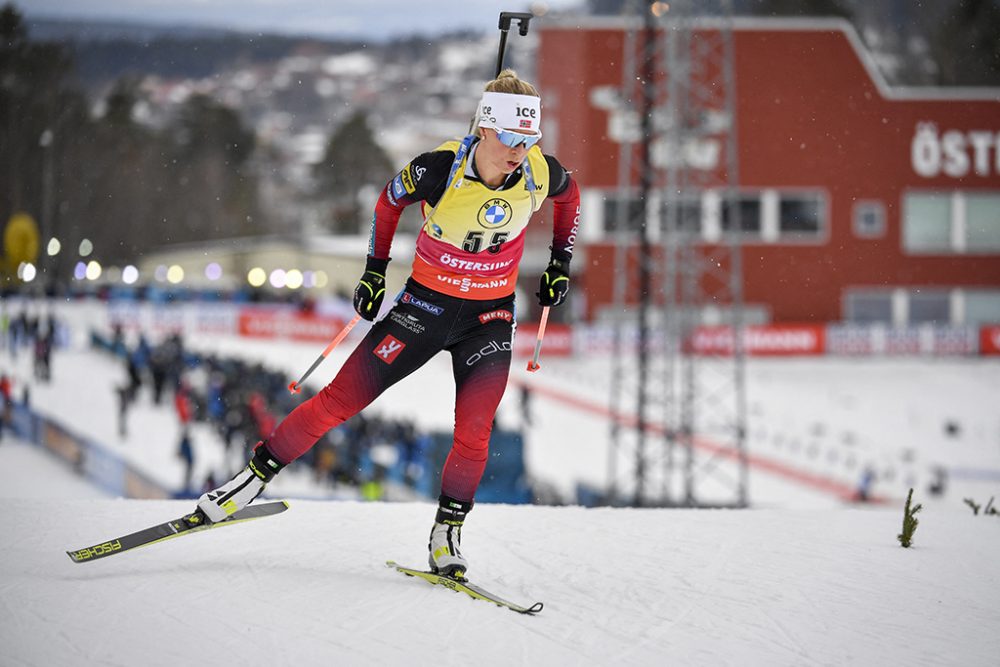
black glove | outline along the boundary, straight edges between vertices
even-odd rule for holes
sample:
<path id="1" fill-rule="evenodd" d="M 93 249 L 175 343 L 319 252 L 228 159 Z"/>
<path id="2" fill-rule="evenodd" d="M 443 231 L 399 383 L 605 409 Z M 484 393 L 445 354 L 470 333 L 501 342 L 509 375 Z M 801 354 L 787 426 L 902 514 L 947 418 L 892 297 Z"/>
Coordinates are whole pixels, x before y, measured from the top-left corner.
<path id="1" fill-rule="evenodd" d="M 368 256 L 365 271 L 354 291 L 353 304 L 356 311 L 363 318 L 372 322 L 378 314 L 384 297 L 385 287 L 385 274 L 389 259 L 380 259 Z"/>
<path id="2" fill-rule="evenodd" d="M 569 290 L 569 261 L 552 258 L 548 267 L 541 277 L 539 291 L 536 295 L 541 306 L 557 306 L 563 303 Z"/>

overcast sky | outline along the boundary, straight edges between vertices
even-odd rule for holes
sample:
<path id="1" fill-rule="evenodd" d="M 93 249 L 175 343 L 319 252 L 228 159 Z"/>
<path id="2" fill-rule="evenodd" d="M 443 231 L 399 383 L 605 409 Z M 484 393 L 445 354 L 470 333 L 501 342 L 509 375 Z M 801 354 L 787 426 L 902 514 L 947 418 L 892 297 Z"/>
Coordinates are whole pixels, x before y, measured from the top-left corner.
<path id="1" fill-rule="evenodd" d="M 183 0 L 13 0 L 15 6 L 29 19 L 43 18 L 103 19 L 226 28 L 244 31 L 259 31 L 330 36 L 351 36 L 373 38 L 419 32 L 425 34 L 470 28 L 480 32 L 496 30 L 499 11 L 527 11 L 532 4 L 558 9 L 582 5 L 585 0 L 547 0 L 533 3 L 529 0 Z"/>

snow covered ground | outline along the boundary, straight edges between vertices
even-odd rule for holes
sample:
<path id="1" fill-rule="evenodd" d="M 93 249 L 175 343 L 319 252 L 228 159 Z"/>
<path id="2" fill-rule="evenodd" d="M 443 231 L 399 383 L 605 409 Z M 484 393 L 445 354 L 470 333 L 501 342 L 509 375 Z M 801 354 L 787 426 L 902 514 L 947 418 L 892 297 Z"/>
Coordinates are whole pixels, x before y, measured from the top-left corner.
<path id="1" fill-rule="evenodd" d="M 289 512 L 253 523 L 187 536 L 99 561 L 75 565 L 64 553 L 190 510 L 183 501 L 5 499 L 0 567 L 0 638 L 4 665 L 48 667 L 55 665 L 527 665 L 995 665 L 1000 651 L 1000 583 L 995 557 L 1000 549 L 1000 519 L 944 508 L 922 512 L 913 549 L 902 549 L 895 540 L 902 514 L 896 509 L 651 510 L 481 505 L 469 517 L 463 547 L 473 566 L 470 575 L 485 587 L 519 603 L 544 602 L 542 613 L 529 618 L 385 569 L 386 558 L 422 566 L 431 504 L 293 501 Z"/>
<path id="2" fill-rule="evenodd" d="M 386 559 L 422 566 L 433 505 L 292 500 L 289 512 L 257 522 L 182 538 L 101 561 L 74 565 L 64 553 L 190 511 L 191 502 L 105 499 L 48 452 L 5 438 L 0 444 L 5 510 L 0 517 L 0 660 L 3 666 L 237 664 L 453 665 L 468 664 L 995 665 L 1000 654 L 1000 579 L 994 562 L 1000 550 L 1000 517 L 974 516 L 961 499 L 1000 497 L 1000 363 L 981 360 L 852 360 L 750 361 L 751 452 L 788 468 L 851 481 L 867 462 L 879 468 L 878 492 L 898 500 L 908 482 L 917 481 L 916 500 L 924 503 L 913 549 L 900 549 L 901 506 L 848 506 L 834 493 L 762 466 L 751 469 L 752 510 L 595 509 L 477 504 L 462 543 L 477 583 L 519 603 L 545 602 L 542 614 L 528 618 L 395 573 L 383 567 Z M 123 380 L 122 365 L 77 345 L 54 357 L 54 383 L 31 387 L 34 405 L 175 486 L 180 480 L 174 414 L 143 399 L 132 415 L 127 439 L 118 437 L 113 388 Z M 579 480 L 601 485 L 607 469 L 607 418 L 583 407 L 604 401 L 604 360 L 545 360 L 543 371 L 529 378 L 518 363 L 511 378 L 536 384 L 534 426 L 527 432 L 527 460 L 533 476 L 569 491 Z M 453 396 L 447 361 L 442 356 L 380 398 L 371 410 L 412 415 L 423 426 L 448 428 Z M 314 345 L 270 344 L 217 338 L 190 345 L 258 358 L 296 378 L 319 353 Z M 201 470 L 225 463 L 213 434 L 195 431 Z M 929 498 L 924 488 L 928 470 L 938 465 L 952 471 L 947 494 Z M 306 475 L 292 475 L 271 496 L 316 497 Z M 519 396 L 512 390 L 502 407 L 501 424 L 516 426 Z M 0 363 L 23 383 L 30 375 L 26 363 L 0 354 Z M 316 372 L 320 381 L 330 378 L 348 350 L 340 349 Z"/>

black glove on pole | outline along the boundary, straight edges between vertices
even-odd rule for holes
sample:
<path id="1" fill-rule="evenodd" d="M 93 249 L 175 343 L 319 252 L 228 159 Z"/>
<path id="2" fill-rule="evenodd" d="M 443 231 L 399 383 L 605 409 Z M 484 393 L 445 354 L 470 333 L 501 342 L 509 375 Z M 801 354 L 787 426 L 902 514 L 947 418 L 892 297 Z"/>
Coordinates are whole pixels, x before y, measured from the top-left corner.
<path id="1" fill-rule="evenodd" d="M 539 291 L 536 295 L 541 306 L 557 306 L 565 301 L 569 288 L 569 261 L 552 258 L 546 270 L 541 277 Z"/>
<path id="2" fill-rule="evenodd" d="M 378 314 L 384 297 L 385 289 L 385 274 L 389 259 L 380 259 L 368 256 L 365 271 L 354 291 L 353 304 L 357 313 L 366 320 L 373 321 Z"/>

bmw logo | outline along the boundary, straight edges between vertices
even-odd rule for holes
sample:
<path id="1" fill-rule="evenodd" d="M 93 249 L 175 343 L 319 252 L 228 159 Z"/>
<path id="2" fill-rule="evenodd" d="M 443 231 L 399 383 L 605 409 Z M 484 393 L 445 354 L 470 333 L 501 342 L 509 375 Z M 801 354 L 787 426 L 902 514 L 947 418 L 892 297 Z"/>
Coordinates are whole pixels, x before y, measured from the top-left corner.
<path id="1" fill-rule="evenodd" d="M 489 229 L 493 229 L 505 226 L 510 221 L 511 213 L 511 205 L 505 200 L 496 198 L 488 201 L 480 208 L 477 218 L 480 225 L 485 228 Z"/>

